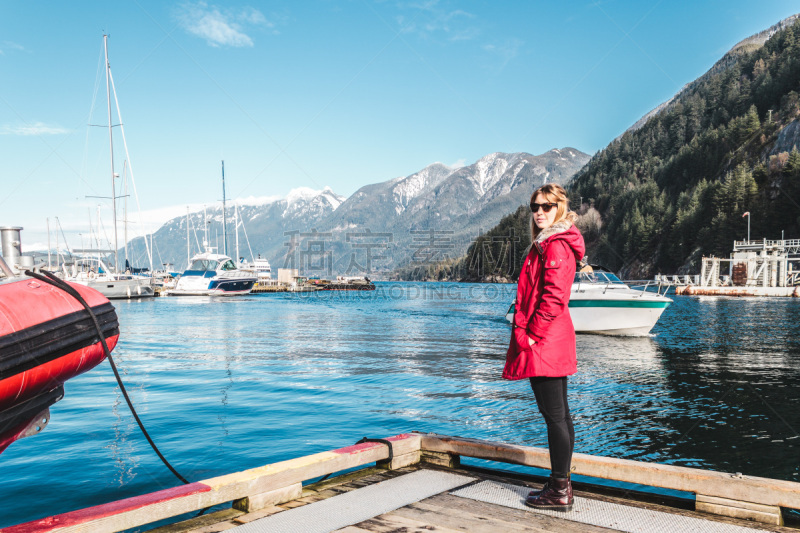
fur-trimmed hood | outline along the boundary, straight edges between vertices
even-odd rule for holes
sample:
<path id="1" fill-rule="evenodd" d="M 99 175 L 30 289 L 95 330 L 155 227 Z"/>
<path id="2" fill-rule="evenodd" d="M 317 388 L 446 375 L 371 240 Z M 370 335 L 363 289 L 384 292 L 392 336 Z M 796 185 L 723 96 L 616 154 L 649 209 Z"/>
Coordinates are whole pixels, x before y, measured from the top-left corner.
<path id="1" fill-rule="evenodd" d="M 572 250 L 575 256 L 576 262 L 581 260 L 585 253 L 585 247 L 584 240 L 580 232 L 572 221 L 566 219 L 560 221 L 541 231 L 537 236 L 534 243 L 535 248 L 542 254 L 548 245 L 555 240 L 563 240 Z"/>
<path id="2" fill-rule="evenodd" d="M 539 233 L 536 238 L 536 242 L 541 242 L 550 237 L 556 234 L 566 232 L 574 225 L 571 221 L 565 219 L 551 225 L 550 227 L 546 228 Z"/>

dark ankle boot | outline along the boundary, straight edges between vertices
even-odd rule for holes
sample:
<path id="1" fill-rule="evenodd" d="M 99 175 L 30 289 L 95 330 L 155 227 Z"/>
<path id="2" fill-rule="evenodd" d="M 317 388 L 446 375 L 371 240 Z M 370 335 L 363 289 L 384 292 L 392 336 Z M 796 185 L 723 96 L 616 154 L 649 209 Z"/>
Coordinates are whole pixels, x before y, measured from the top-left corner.
<path id="1" fill-rule="evenodd" d="M 533 498 L 537 497 L 550 486 L 550 479 L 548 479 L 543 485 L 540 489 L 530 491 L 528 495 L 528 498 Z"/>
<path id="2" fill-rule="evenodd" d="M 572 510 L 573 502 L 573 493 L 570 478 L 557 478 L 551 477 L 538 495 L 534 496 L 529 496 L 526 500 L 525 505 L 538 509 L 561 511 L 566 512 Z"/>

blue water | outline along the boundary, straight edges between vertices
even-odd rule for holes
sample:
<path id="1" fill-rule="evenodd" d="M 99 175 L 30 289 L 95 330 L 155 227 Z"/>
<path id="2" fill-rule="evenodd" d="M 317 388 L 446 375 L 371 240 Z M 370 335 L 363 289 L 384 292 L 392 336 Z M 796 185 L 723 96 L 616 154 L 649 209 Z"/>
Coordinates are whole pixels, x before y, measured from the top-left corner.
<path id="1" fill-rule="evenodd" d="M 232 298 L 160 298 L 147 301 L 115 302 L 121 325 L 120 343 L 113 353 L 137 409 L 162 451 L 185 477 L 193 481 L 348 445 L 364 436 L 381 437 L 417 430 L 546 447 L 545 429 L 526 381 L 508 382 L 499 378 L 510 331 L 504 317 L 516 286 L 422 283 L 379 283 L 376 292 L 274 294 Z M 570 400 L 576 427 L 577 452 L 668 463 L 800 481 L 800 334 L 800 300 L 676 296 L 648 339 L 578 335 L 579 373 L 570 379 Z M 13 443 L 0 457 L 0 527 L 178 485 L 150 449 L 124 404 L 107 361 L 66 384 L 66 397 L 51 408 L 52 422 L 41 434 Z"/>

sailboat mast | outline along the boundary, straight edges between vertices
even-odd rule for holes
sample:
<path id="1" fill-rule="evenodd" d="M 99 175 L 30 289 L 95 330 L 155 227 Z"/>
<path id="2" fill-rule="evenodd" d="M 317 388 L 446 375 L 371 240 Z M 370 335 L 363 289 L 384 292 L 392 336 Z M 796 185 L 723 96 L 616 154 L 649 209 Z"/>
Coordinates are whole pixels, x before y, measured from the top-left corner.
<path id="1" fill-rule="evenodd" d="M 52 270 L 51 263 L 51 246 L 50 235 L 49 218 L 48 216 L 46 220 L 47 226 L 47 237 L 48 245 L 47 243 L 48 249 L 48 270 Z"/>
<path id="2" fill-rule="evenodd" d="M 222 179 L 223 201 L 223 207 L 222 211 L 223 217 L 223 254 L 228 256 L 227 245 L 227 240 L 226 217 L 226 200 L 225 187 L 224 164 L 224 160 L 222 160 Z"/>
<path id="3" fill-rule="evenodd" d="M 203 245 L 205 250 L 203 251 L 208 251 L 208 247 L 210 246 L 208 234 L 208 223 L 207 218 L 206 207 L 204 204 L 203 210 L 204 232 L 204 238 Z"/>
<path id="4" fill-rule="evenodd" d="M 60 226 L 60 222 L 58 221 L 58 217 L 54 217 L 56 218 L 56 259 L 57 267 L 60 267 L 60 259 L 59 246 L 60 248 L 59 240 L 58 227 Z"/>
<path id="5" fill-rule="evenodd" d="M 110 158 L 112 185 L 112 202 L 114 241 L 114 267 L 117 272 L 119 271 L 118 252 L 117 221 L 116 223 L 116 200 L 115 181 L 114 164 L 113 145 L 111 99 L 109 74 L 110 76 L 110 66 L 108 58 L 108 48 L 107 43 L 108 35 L 104 35 L 104 43 L 106 74 L 107 100 L 108 118 L 108 128 L 110 148 Z"/>
<path id="6" fill-rule="evenodd" d="M 239 246 L 238 227 L 239 223 L 238 222 L 238 205 L 235 201 L 234 205 L 235 225 L 235 240 L 236 256 L 235 261 L 238 265 L 240 258 L 239 253 Z"/>
<path id="7" fill-rule="evenodd" d="M 186 224 L 187 236 L 187 270 L 191 264 L 190 243 L 189 220 L 189 206 L 187 206 Z"/>
<path id="8" fill-rule="evenodd" d="M 124 198 L 123 203 L 123 211 L 124 227 L 123 225 L 124 253 L 125 263 L 127 268 L 128 262 L 128 225 L 127 200 L 128 194 L 127 169 L 127 160 L 125 160 L 123 168 L 123 188 L 124 186 L 123 195 Z M 152 273 L 152 266 L 151 271 Z"/>

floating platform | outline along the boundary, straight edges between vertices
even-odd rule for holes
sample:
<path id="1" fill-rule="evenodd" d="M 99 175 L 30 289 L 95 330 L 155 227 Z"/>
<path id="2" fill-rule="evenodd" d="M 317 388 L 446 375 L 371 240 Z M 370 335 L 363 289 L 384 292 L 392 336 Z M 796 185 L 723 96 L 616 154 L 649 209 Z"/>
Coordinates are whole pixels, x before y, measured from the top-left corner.
<path id="1" fill-rule="evenodd" d="M 635 532 L 692 531 L 712 533 L 798 532 L 785 524 L 781 508 L 800 509 L 800 483 L 575 453 L 572 474 L 589 477 L 575 482 L 575 502 L 572 512 L 532 510 L 523 504 L 528 491 L 539 488 L 544 479 L 524 474 L 461 464 L 461 456 L 542 468 L 549 468 L 549 456 L 545 449 L 425 433 L 409 433 L 286 461 L 1 529 L 3 533 L 66 531 L 113 532 L 133 528 L 143 532 L 149 524 L 230 502 L 229 508 L 152 529 L 154 533 L 213 532 L 234 529 L 240 533 L 313 533 L 462 532 L 491 533 L 631 531 Z M 683 497 L 644 492 L 644 485 L 694 493 Z M 600 477 L 630 484 L 619 489 L 596 483 Z M 330 474 L 360 467 L 366 467 L 328 480 Z"/>
<path id="2" fill-rule="evenodd" d="M 725 296 L 754 297 L 800 297 L 800 286 L 784 287 L 735 286 L 697 286 L 689 285 L 675 287 L 675 291 L 676 295 L 702 295 Z"/>
<path id="3" fill-rule="evenodd" d="M 261 285 L 256 283 L 253 288 L 251 292 L 256 294 L 261 293 L 273 293 L 286 292 L 288 291 L 288 287 L 284 285 Z"/>
<path id="4" fill-rule="evenodd" d="M 375 285 L 370 283 L 348 283 L 332 282 L 334 283 L 320 284 L 316 284 L 315 286 L 317 290 L 326 291 L 356 290 L 361 291 L 368 291 L 375 290 Z"/>

